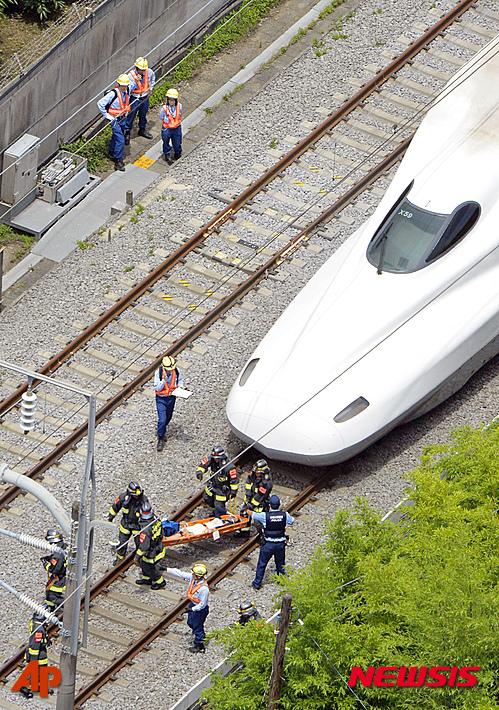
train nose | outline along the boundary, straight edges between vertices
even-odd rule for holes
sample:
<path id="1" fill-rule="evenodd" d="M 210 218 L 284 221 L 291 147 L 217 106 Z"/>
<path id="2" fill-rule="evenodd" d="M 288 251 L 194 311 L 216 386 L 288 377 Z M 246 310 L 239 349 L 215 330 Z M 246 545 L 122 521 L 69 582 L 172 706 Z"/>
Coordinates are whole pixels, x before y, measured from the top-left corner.
<path id="1" fill-rule="evenodd" d="M 344 440 L 336 427 L 330 421 L 319 415 L 310 406 L 292 406 L 289 401 L 278 397 L 260 394 L 256 400 L 250 393 L 239 391 L 230 395 L 227 404 L 227 414 L 232 430 L 244 441 L 254 444 L 257 449 L 271 458 L 300 462 L 310 465 L 320 465 L 336 451 L 344 449 Z"/>

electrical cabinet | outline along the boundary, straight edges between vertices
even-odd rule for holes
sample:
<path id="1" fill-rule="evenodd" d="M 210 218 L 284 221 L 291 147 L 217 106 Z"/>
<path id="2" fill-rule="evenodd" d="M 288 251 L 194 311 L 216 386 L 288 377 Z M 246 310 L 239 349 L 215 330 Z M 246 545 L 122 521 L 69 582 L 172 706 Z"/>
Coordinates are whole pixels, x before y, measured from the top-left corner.
<path id="1" fill-rule="evenodd" d="M 26 133 L 5 151 L 3 157 L 3 174 L 1 178 L 1 201 L 10 205 L 14 205 L 21 201 L 31 190 L 35 190 L 37 183 L 38 151 L 39 138 Z"/>

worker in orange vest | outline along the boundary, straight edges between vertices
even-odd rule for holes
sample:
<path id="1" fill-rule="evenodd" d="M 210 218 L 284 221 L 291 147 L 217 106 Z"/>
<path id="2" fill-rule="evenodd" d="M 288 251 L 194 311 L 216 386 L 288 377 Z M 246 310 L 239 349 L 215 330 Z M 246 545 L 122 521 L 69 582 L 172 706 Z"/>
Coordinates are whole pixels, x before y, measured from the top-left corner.
<path id="1" fill-rule="evenodd" d="M 162 451 L 164 446 L 166 428 L 172 417 L 176 399 L 173 393 L 176 388 L 184 386 L 182 376 L 176 366 L 175 358 L 167 355 L 162 360 L 162 365 L 155 371 L 154 380 L 154 387 L 156 394 L 156 404 L 158 416 L 157 434 L 158 438 L 157 447 L 158 452 Z"/>
<path id="2" fill-rule="evenodd" d="M 182 151 L 182 132 L 181 127 L 182 105 L 178 100 L 178 90 L 171 88 L 167 91 L 166 98 L 166 102 L 160 109 L 160 117 L 162 121 L 162 129 L 163 153 L 165 161 L 170 165 L 176 160 L 180 158 Z M 173 147 L 173 158 L 172 160 L 170 141 Z"/>
<path id="3" fill-rule="evenodd" d="M 139 124 L 138 135 L 150 140 L 154 136 L 146 130 L 147 121 L 146 115 L 149 107 L 149 99 L 155 84 L 155 73 L 149 68 L 147 59 L 143 57 L 138 57 L 132 70 L 128 75 L 131 81 L 130 88 L 130 112 L 128 115 L 125 133 L 125 143 L 127 146 L 130 142 L 130 134 L 136 114 L 139 113 Z"/>
<path id="4" fill-rule="evenodd" d="M 116 86 L 110 91 L 105 94 L 97 103 L 98 108 L 105 118 L 110 121 L 112 132 L 112 137 L 109 144 L 109 158 L 115 162 L 115 170 L 125 171 L 125 166 L 123 160 L 123 156 L 125 144 L 125 134 L 127 123 L 127 117 L 130 111 L 129 88 L 130 80 L 128 74 L 122 74 L 118 77 Z"/>
<path id="5" fill-rule="evenodd" d="M 194 635 L 194 644 L 188 650 L 193 653 L 205 652 L 204 640 L 205 638 L 204 623 L 209 612 L 208 602 L 209 590 L 206 580 L 207 568 L 204 563 L 196 562 L 192 568 L 192 573 L 183 572 L 176 568 L 167 568 L 166 572 L 190 582 L 187 594 L 189 601 L 187 623 Z"/>

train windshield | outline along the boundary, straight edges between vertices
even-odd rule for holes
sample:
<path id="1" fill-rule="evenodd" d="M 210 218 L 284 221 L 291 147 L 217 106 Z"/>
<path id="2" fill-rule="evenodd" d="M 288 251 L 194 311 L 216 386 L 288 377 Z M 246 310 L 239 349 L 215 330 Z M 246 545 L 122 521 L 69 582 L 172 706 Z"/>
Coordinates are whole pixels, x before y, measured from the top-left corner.
<path id="1" fill-rule="evenodd" d="M 377 267 L 379 273 L 386 271 L 394 273 L 407 273 L 423 268 L 445 254 L 462 240 L 471 230 L 479 219 L 481 211 L 480 205 L 473 201 L 462 203 L 449 215 L 434 213 L 416 206 L 409 201 L 406 196 L 412 186 L 412 182 L 382 222 L 370 243 L 367 252 L 367 257 L 371 264 Z"/>
<path id="2" fill-rule="evenodd" d="M 400 272 L 409 272 L 417 269 L 424 265 L 424 258 L 449 216 L 428 211 L 411 204 L 406 198 L 399 203 L 392 217 L 383 223 L 368 247 L 367 258 L 379 271 Z"/>

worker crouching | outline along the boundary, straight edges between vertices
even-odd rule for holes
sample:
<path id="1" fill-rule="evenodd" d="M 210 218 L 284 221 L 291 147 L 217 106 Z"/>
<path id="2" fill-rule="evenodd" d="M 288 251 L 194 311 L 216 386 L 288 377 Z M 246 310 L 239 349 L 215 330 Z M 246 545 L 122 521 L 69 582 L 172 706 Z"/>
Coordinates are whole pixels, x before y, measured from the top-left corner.
<path id="1" fill-rule="evenodd" d="M 193 653 L 205 652 L 205 647 L 204 643 L 205 635 L 204 624 L 209 612 L 208 600 L 209 594 L 209 589 L 206 581 L 207 569 L 203 563 L 196 563 L 192 568 L 192 573 L 184 572 L 176 568 L 167 568 L 166 571 L 175 576 L 184 579 L 190 583 L 188 588 L 187 595 L 189 601 L 187 623 L 194 635 L 194 643 L 188 650 Z"/>
<path id="2" fill-rule="evenodd" d="M 227 507 L 232 508 L 231 512 L 235 512 L 235 501 L 239 486 L 239 476 L 235 467 L 231 464 L 227 464 L 228 457 L 222 446 L 215 446 L 209 456 L 204 458 L 200 465 L 196 468 L 196 476 L 198 480 L 202 480 L 203 476 L 207 471 L 211 470 L 211 476 L 207 482 L 203 494 L 203 501 L 209 506 L 214 508 L 214 513 L 217 518 L 227 513 Z"/>
<path id="3" fill-rule="evenodd" d="M 272 480 L 271 473 L 266 460 L 260 459 L 254 465 L 250 474 L 247 478 L 245 485 L 245 501 L 239 513 L 243 516 L 253 512 L 265 512 L 269 510 L 269 500 L 273 485 Z M 248 525 L 243 528 L 234 534 L 234 538 L 248 538 L 250 534 L 250 529 L 251 521 L 249 518 Z M 260 532 L 262 527 L 259 523 L 255 525 Z"/>
<path id="4" fill-rule="evenodd" d="M 142 573 L 140 578 L 134 582 L 138 585 L 150 585 L 153 590 L 161 589 L 165 587 L 166 583 L 162 575 L 157 568 L 159 561 L 165 557 L 165 548 L 162 542 L 163 533 L 161 521 L 155 515 L 149 503 L 145 503 L 141 510 L 140 519 L 141 531 L 139 535 L 139 546 L 136 553 L 136 558 L 140 563 Z"/>

